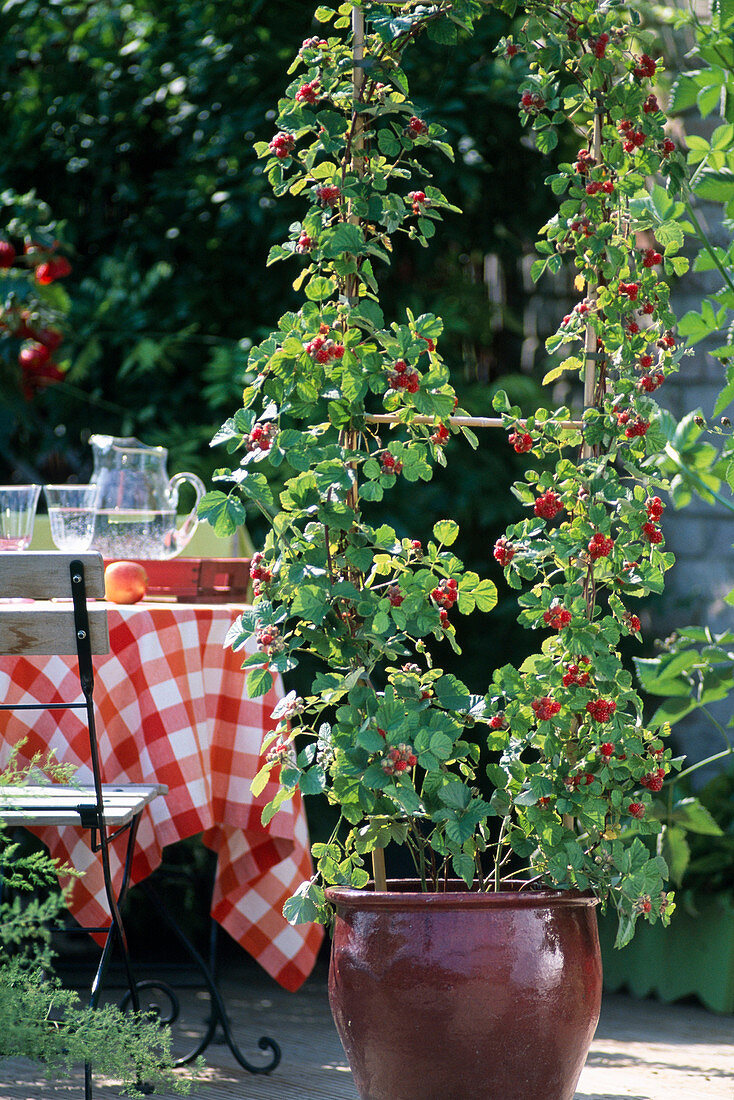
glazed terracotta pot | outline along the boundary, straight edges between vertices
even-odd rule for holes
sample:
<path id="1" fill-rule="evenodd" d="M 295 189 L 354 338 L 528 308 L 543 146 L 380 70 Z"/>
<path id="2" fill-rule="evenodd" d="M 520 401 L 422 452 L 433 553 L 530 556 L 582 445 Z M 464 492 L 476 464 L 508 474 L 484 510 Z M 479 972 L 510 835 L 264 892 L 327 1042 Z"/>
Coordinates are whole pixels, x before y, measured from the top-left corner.
<path id="1" fill-rule="evenodd" d="M 327 897 L 336 909 L 329 981 L 331 1009 L 361 1100 L 572 1100 L 599 1017 L 602 974 L 594 898 L 544 891 L 419 893 L 416 884 L 390 882 L 390 891 L 379 893 L 342 888 L 327 889 Z"/>

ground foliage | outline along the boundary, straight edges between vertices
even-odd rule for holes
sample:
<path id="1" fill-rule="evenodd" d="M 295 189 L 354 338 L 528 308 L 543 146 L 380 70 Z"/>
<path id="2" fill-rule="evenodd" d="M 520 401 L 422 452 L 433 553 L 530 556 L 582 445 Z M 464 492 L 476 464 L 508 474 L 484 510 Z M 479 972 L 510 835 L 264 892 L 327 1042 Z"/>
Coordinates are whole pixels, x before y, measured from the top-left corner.
<path id="1" fill-rule="evenodd" d="M 0 1060 L 24 1056 L 42 1064 L 50 1078 L 79 1072 L 80 1064 L 90 1060 L 96 1073 L 106 1074 L 123 1084 L 129 1096 L 142 1096 L 141 1083 L 181 1093 L 190 1092 L 191 1075 L 173 1073 L 170 1028 L 162 1027 L 155 1014 L 122 1012 L 112 1004 L 95 1009 L 88 1008 L 75 991 L 64 988 L 53 971 L 52 931 L 64 926 L 65 890 L 59 887 L 59 876 L 66 884 L 76 871 L 52 859 L 46 851 L 29 851 L 6 831 L 0 829 L 0 873 L 3 885 L 0 914 Z M 26 768 L 18 768 L 15 753 L 0 774 L 0 785 L 6 790 L 28 781 L 30 770 L 35 781 L 73 782 L 73 771 L 52 759 L 35 758 Z"/>

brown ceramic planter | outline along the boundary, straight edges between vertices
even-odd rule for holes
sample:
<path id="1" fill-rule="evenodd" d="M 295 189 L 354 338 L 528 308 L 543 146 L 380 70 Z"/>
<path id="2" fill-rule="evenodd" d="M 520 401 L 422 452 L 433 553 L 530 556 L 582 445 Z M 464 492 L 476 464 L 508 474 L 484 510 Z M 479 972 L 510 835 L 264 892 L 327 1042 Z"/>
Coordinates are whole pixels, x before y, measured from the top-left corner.
<path id="1" fill-rule="evenodd" d="M 390 883 L 391 890 L 381 893 L 340 888 L 327 889 L 327 897 L 336 910 L 328 991 L 333 1015 L 361 1100 L 572 1100 L 599 1017 L 602 977 L 594 899 L 565 893 L 512 891 L 486 894 L 476 892 L 414 893 L 415 884 Z"/>

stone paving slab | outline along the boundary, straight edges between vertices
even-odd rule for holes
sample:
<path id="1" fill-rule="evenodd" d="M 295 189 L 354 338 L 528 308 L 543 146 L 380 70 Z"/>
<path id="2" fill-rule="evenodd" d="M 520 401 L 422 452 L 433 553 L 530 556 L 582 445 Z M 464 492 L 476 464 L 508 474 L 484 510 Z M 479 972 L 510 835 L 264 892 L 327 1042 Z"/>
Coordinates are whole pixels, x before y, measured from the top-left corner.
<path id="1" fill-rule="evenodd" d="M 670 1006 L 617 994 L 605 997 L 600 1024 L 574 1100 L 734 1100 L 734 1016 L 717 1016 L 694 1004 Z M 250 967 L 233 977 L 230 970 L 222 985 L 233 1029 L 247 1057 L 254 1061 L 258 1058 L 257 1038 L 268 1034 L 281 1045 L 284 1054 L 280 1065 L 271 1076 L 252 1076 L 239 1067 L 226 1046 L 212 1045 L 206 1053 L 207 1068 L 204 1079 L 190 1093 L 196 1100 L 358 1100 L 328 1008 L 325 971 L 321 967 L 297 994 L 289 994 Z M 19 1058 L 0 1063 L 0 1100 L 82 1100 L 83 1080 L 81 1073 L 61 1084 L 47 1081 L 34 1065 Z M 190 989 L 182 994 L 182 1030 L 188 1033 L 185 1046 L 190 1047 L 200 1022 L 207 1014 L 208 998 Z M 99 1081 L 95 1087 L 95 1100 L 109 1100 L 120 1095 L 115 1087 Z M 455 1095 L 445 1100 L 473 1100 L 462 1092 L 459 1082 Z M 160 1100 L 176 1100 L 173 1093 L 157 1094 Z M 554 1100 L 550 1097 L 531 1097 L 527 1100 Z"/>

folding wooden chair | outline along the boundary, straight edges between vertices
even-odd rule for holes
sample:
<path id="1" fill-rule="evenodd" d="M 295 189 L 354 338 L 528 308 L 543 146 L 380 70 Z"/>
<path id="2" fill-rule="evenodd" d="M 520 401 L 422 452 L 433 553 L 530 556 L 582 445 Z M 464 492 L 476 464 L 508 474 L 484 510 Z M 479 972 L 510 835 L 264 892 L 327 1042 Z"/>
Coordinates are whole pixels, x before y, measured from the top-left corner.
<path id="1" fill-rule="evenodd" d="M 108 927 L 83 929 L 104 936 L 103 950 L 92 986 L 90 1004 L 97 1006 L 105 973 L 116 944 L 121 953 L 132 1007 L 139 1009 L 138 992 L 130 964 L 127 941 L 119 907 L 128 885 L 139 820 L 145 806 L 168 789 L 163 785 L 115 785 L 102 783 L 94 712 L 92 655 L 110 651 L 106 607 L 87 604 L 87 598 L 104 597 L 103 561 L 99 553 L 25 552 L 0 552 L 0 654 L 29 657 L 36 655 L 75 655 L 77 659 L 82 699 L 60 702 L 0 703 L 0 711 L 42 710 L 86 712 L 93 784 L 63 786 L 59 784 L 15 786 L 0 789 L 0 821 L 8 826 L 77 826 L 89 831 L 91 850 L 100 854 L 111 923 Z M 109 857 L 109 842 L 127 832 L 127 843 L 122 886 L 118 896 L 113 888 Z M 91 1066 L 85 1066 L 85 1099 L 91 1100 Z"/>

